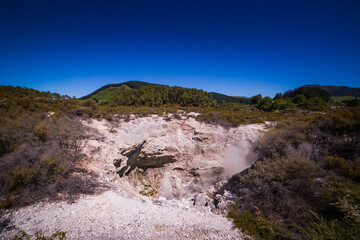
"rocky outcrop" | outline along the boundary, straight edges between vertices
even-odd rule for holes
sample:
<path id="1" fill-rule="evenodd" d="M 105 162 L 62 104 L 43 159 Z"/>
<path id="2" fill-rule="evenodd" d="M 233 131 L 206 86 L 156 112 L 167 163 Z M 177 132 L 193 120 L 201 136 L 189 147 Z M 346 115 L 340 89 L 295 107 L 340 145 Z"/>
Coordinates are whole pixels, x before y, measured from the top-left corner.
<path id="1" fill-rule="evenodd" d="M 120 153 L 124 158 L 119 158 L 114 160 L 114 166 L 118 169 L 117 174 L 118 173 L 120 177 L 127 175 L 136 168 L 140 168 L 145 171 L 149 168 L 157 168 L 162 167 L 164 164 L 176 162 L 176 157 L 178 154 L 175 149 L 169 148 L 160 148 L 162 147 L 156 148 L 151 152 L 148 151 L 149 147 L 147 146 L 151 145 L 151 140 L 149 141 L 144 141 L 141 143 L 127 149 L 125 149 Z M 121 163 L 124 162 L 124 164 Z"/>
<path id="2" fill-rule="evenodd" d="M 216 194 L 215 198 L 214 198 L 216 205 L 217 208 L 221 211 L 222 211 L 226 212 L 228 207 L 233 204 L 235 204 L 236 197 L 230 192 L 225 190 L 223 194 Z"/>

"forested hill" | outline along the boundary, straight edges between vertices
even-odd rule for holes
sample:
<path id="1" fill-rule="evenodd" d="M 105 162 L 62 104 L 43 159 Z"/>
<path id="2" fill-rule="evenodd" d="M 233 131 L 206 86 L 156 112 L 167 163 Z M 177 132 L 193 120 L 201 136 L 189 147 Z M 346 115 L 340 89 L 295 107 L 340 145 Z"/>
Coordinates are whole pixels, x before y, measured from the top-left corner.
<path id="1" fill-rule="evenodd" d="M 165 85 L 154 84 L 141 82 L 128 82 L 121 84 L 113 84 L 105 86 L 83 98 L 91 98 L 101 104 L 110 104 L 114 106 L 159 106 L 167 104 L 178 104 L 184 106 L 211 106 L 216 104 L 216 100 L 210 94 L 205 91 L 193 88 L 185 88 L 176 86 L 172 87 Z"/>
<path id="2" fill-rule="evenodd" d="M 244 99 L 229 96 L 217 93 L 208 93 L 202 90 L 193 88 L 173 87 L 166 85 L 155 84 L 138 81 L 131 81 L 117 84 L 110 84 L 102 87 L 87 96 L 82 97 L 82 99 L 93 99 L 102 104 L 125 105 L 129 106 L 134 105 L 143 106 L 141 105 L 157 106 L 165 104 L 179 104 L 185 106 L 206 106 L 215 104 L 215 102 L 220 103 L 227 103 L 240 102 Z"/>
<path id="3" fill-rule="evenodd" d="M 67 95 L 61 95 L 57 93 L 52 93 L 48 91 L 47 92 L 43 91 L 39 91 L 31 88 L 22 87 L 16 86 L 18 87 L 10 86 L 0 85 L 0 99 L 5 100 L 3 99 L 21 98 L 25 98 L 29 99 L 38 98 L 48 99 L 57 100 L 70 99 L 71 97 Z"/>
<path id="4" fill-rule="evenodd" d="M 355 88 L 343 86 L 335 86 L 327 85 L 325 86 L 317 85 L 313 84 L 315 85 L 306 85 L 303 87 L 311 87 L 318 88 L 322 89 L 326 91 L 332 96 L 348 96 L 359 97 L 360 95 L 360 88 Z"/>
<path id="5" fill-rule="evenodd" d="M 127 82 L 115 84 L 109 84 L 102 87 L 87 95 L 81 98 L 84 99 L 88 99 L 94 96 L 100 92 L 109 88 L 115 88 L 120 87 L 125 85 L 130 88 L 132 89 L 136 89 L 142 86 L 157 85 L 159 84 L 150 83 L 139 81 L 129 81 Z"/>
<path id="6" fill-rule="evenodd" d="M 210 92 L 210 94 L 213 98 L 217 100 L 218 103 L 228 103 L 239 102 L 239 100 L 237 98 L 233 97 L 218 93 L 214 92 Z"/>

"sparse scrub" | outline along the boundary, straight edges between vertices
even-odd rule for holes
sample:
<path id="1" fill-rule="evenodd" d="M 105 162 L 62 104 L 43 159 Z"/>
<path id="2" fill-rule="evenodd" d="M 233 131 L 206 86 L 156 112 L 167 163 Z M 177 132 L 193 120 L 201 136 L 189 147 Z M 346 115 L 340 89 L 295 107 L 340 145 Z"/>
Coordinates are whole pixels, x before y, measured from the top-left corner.
<path id="1" fill-rule="evenodd" d="M 344 158 L 332 156 L 328 156 L 326 160 L 325 167 L 326 169 L 335 171 L 337 173 L 348 178 L 354 180 L 352 181 L 360 182 L 360 158 L 358 158 L 354 161 L 346 161 Z"/>
<path id="2" fill-rule="evenodd" d="M 258 239 L 270 240 L 275 239 L 292 239 L 289 233 L 266 220 L 260 216 L 255 217 L 252 213 L 246 213 L 236 212 L 240 210 L 235 208 L 230 211 L 228 217 L 233 219 L 234 225 L 246 233 Z"/>
<path id="3" fill-rule="evenodd" d="M 59 191 L 70 193 L 70 188 L 66 186 L 71 182 L 66 183 L 68 179 L 73 179 L 72 174 L 76 169 L 74 163 L 84 160 L 81 151 L 87 137 L 83 125 L 76 119 L 72 119 L 72 114 L 67 111 L 78 108 L 78 100 L 63 98 L 59 95 L 53 95 L 30 90 L 23 91 L 19 88 L 8 88 L 5 93 L 0 91 L 1 96 L 6 96 L 7 104 L 0 106 L 0 174 L 0 207 L 12 207 L 28 203 L 45 197 L 56 198 Z M 84 187 L 79 185 L 83 181 L 78 181 L 72 194 L 88 191 Z M 81 104 L 95 110 L 94 101 L 90 100 Z M 46 112 L 54 110 L 55 114 L 50 114 Z M 60 110 L 69 108 L 66 111 Z"/>
<path id="4" fill-rule="evenodd" d="M 236 206 L 230 216 L 234 221 L 235 226 L 245 229 L 258 238 L 273 239 L 272 231 L 266 231 L 271 235 L 264 237 L 263 228 L 258 221 L 264 220 L 270 223 L 265 229 L 272 225 L 291 233 L 290 236 L 296 239 L 360 239 L 360 210 L 359 162 L 360 116 L 357 108 L 345 108 L 329 111 L 324 114 L 305 115 L 301 117 L 290 118 L 279 123 L 276 128 L 267 132 L 260 140 L 257 149 L 260 159 L 250 168 L 241 173 L 234 175 L 223 188 L 232 192 L 237 196 Z M 275 239 L 283 239 L 283 236 Z"/>
<path id="5" fill-rule="evenodd" d="M 56 232 L 49 236 L 44 235 L 43 233 L 37 234 L 37 236 L 32 236 L 22 230 L 18 230 L 18 234 L 17 234 L 9 240 L 28 240 L 32 239 L 39 240 L 65 240 L 67 239 L 66 234 L 67 233 L 59 230 L 56 231 Z"/>

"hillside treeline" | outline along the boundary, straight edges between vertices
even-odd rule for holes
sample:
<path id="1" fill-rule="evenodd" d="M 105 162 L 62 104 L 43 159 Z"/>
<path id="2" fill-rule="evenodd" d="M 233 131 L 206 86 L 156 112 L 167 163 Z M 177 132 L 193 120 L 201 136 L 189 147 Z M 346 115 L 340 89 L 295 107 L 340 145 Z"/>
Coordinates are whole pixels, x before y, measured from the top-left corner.
<path id="1" fill-rule="evenodd" d="M 327 91 L 319 88 L 303 86 L 304 87 L 297 88 L 293 90 L 286 91 L 283 95 L 283 98 L 293 98 L 297 96 L 298 95 L 302 95 L 306 97 L 308 99 L 316 97 L 320 97 L 321 98 L 325 101 L 327 102 L 330 100 L 331 96 Z"/>
<path id="2" fill-rule="evenodd" d="M 274 98 L 268 97 L 268 96 L 263 98 L 260 94 L 254 96 L 250 98 L 250 103 L 255 104 L 258 109 L 265 111 L 270 111 L 283 110 L 296 107 L 299 108 L 313 110 L 319 110 L 323 109 L 325 105 L 329 102 L 331 97 L 329 93 L 323 89 L 311 87 L 304 86 L 296 89 L 287 91 L 283 94 L 281 93 L 277 93 Z"/>
<path id="3" fill-rule="evenodd" d="M 110 100 L 109 99 L 109 103 L 116 106 L 152 106 L 157 107 L 162 105 L 171 104 L 178 104 L 182 106 L 196 106 L 202 107 L 213 106 L 216 102 L 209 93 L 204 91 L 193 88 L 189 88 L 177 87 L 178 86 L 171 87 L 164 85 L 150 85 L 148 86 L 142 86 L 136 89 L 129 89 L 121 92 Z"/>
<path id="4" fill-rule="evenodd" d="M 0 85 L 0 98 L 17 98 L 15 97 L 22 98 L 26 97 L 31 98 L 44 98 L 53 100 L 70 99 L 71 97 L 67 95 L 61 95 L 57 93 L 52 93 L 48 91 L 47 92 L 43 91 L 39 91 L 34 89 L 28 88 L 17 87 Z"/>

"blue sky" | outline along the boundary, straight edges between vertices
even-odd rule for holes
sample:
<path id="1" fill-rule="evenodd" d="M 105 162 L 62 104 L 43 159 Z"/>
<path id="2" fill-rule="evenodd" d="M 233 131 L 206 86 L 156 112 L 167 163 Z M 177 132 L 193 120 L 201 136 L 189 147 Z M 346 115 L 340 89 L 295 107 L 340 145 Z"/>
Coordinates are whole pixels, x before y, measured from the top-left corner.
<path id="1" fill-rule="evenodd" d="M 360 87 L 360 1 L 356 0 L 333 1 L 281 0 L 246 0 L 198 1 L 194 0 L 168 1 L 91 1 L 46 0 L 42 1 L 1 0 L 0 5 L 0 85 L 22 86 L 81 97 L 106 84 L 137 80 L 148 82 L 199 88 L 235 96 L 252 96 L 258 93 L 271 96 L 305 84 L 340 85 Z"/>

